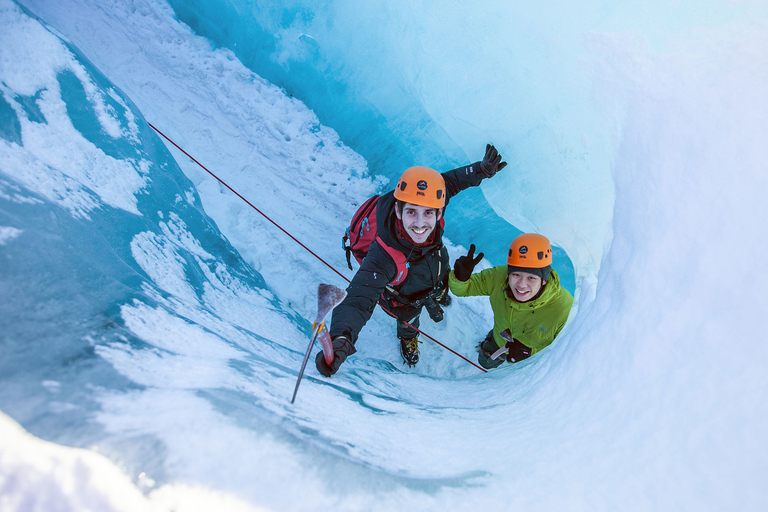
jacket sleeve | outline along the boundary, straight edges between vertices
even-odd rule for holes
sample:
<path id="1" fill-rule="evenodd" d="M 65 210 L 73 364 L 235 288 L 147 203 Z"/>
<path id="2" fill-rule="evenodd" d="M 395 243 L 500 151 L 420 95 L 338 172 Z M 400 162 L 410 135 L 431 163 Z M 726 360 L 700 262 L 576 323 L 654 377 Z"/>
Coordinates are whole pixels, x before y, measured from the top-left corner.
<path id="1" fill-rule="evenodd" d="M 479 173 L 480 169 L 480 163 L 479 161 L 472 164 L 442 173 L 442 175 L 446 183 L 446 191 L 448 200 L 453 196 L 466 189 L 480 184 L 484 176 Z"/>
<path id="2" fill-rule="evenodd" d="M 461 282 L 455 276 L 455 272 L 452 270 L 449 275 L 449 287 L 452 293 L 457 296 L 487 296 L 491 294 L 495 280 L 494 277 L 496 272 L 495 267 L 483 270 L 479 273 L 475 273 L 470 276 L 469 280 Z"/>
<path id="3" fill-rule="evenodd" d="M 369 251 L 347 289 L 347 297 L 333 310 L 330 331 L 331 337 L 346 336 L 355 344 L 360 331 L 370 318 L 378 300 L 388 283 L 395 279 L 396 265 L 389 255 L 380 247 L 378 243 L 374 242 L 369 247 Z"/>

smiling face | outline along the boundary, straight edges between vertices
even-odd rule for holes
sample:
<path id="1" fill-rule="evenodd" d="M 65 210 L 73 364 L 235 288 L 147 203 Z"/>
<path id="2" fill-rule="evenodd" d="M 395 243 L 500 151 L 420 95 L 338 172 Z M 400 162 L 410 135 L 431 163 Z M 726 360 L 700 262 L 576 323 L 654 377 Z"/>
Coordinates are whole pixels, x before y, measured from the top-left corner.
<path id="1" fill-rule="evenodd" d="M 508 280 L 509 286 L 516 300 L 520 302 L 526 302 L 536 297 L 542 288 L 547 283 L 541 277 L 527 272 L 516 271 L 508 274 Z"/>
<path id="2" fill-rule="evenodd" d="M 402 221 L 404 229 L 413 242 L 417 244 L 426 242 L 441 217 L 442 211 L 441 209 L 430 208 L 409 203 L 404 204 L 401 212 L 397 207 L 395 211 L 398 219 Z"/>

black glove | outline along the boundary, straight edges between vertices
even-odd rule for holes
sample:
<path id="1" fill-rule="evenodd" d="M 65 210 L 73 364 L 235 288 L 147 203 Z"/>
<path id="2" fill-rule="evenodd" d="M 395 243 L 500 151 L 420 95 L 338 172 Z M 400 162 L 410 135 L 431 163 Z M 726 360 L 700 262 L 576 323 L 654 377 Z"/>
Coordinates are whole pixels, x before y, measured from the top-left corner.
<path id="1" fill-rule="evenodd" d="M 506 354 L 507 362 L 512 363 L 521 361 L 531 356 L 532 349 L 528 347 L 518 340 L 515 339 L 511 342 L 509 342 L 505 345 L 508 350 Z"/>
<path id="2" fill-rule="evenodd" d="M 484 157 L 480 164 L 480 170 L 483 175 L 488 178 L 493 177 L 496 173 L 504 168 L 507 164 L 507 162 L 503 162 L 501 156 L 493 145 L 487 144 L 485 156 Z"/>
<path id="3" fill-rule="evenodd" d="M 340 366 L 348 356 L 354 354 L 356 351 L 354 344 L 345 336 L 338 336 L 332 340 L 332 344 L 334 351 L 334 359 L 330 366 L 326 364 L 323 351 L 321 350 L 316 357 L 316 366 L 319 372 L 326 377 L 330 377 L 337 372 Z"/>
<path id="4" fill-rule="evenodd" d="M 474 268 L 482 259 L 484 255 L 483 252 L 479 253 L 477 257 L 473 259 L 475 249 L 475 245 L 471 244 L 470 248 L 467 255 L 459 257 L 454 264 L 454 273 L 457 280 L 462 281 L 467 281 L 470 277 Z"/>

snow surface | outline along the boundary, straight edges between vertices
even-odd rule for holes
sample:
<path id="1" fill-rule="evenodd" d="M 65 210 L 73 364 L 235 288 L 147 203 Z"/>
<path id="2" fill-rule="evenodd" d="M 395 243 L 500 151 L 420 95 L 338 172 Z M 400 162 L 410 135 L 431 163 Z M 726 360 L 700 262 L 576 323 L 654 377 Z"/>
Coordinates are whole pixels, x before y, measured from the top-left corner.
<path id="1" fill-rule="evenodd" d="M 73 0 L 66 2 L 0 0 L 0 376 L 0 510 L 212 510 L 765 510 L 764 480 L 768 474 L 766 340 L 758 321 L 768 309 L 759 257 L 767 247 L 768 9 L 762 2 L 736 1 L 497 5 L 492 2 L 456 2 L 437 11 L 431 2 L 285 2 L 262 10 L 245 1 Z M 485 142 L 494 141 L 511 166 L 482 187 L 483 201 L 457 201 L 447 231 L 452 259 L 473 239 L 495 265 L 517 229 L 538 229 L 560 244 L 574 263 L 577 307 L 558 342 L 528 361 L 484 374 L 427 340 L 417 368 L 401 366 L 391 320 L 378 311 L 362 333 L 357 352 L 330 381 L 309 367 L 293 407 L 289 401 L 315 313 L 318 283 L 344 284 L 338 276 L 155 133 L 145 122 L 151 122 L 307 246 L 349 277 L 338 240 L 355 206 L 396 176 L 409 159 L 444 169 L 480 158 Z M 485 299 L 456 299 L 440 325 L 423 318 L 423 330 L 470 358 L 492 319 Z M 484 231 L 486 201 L 509 226 L 502 234 Z"/>

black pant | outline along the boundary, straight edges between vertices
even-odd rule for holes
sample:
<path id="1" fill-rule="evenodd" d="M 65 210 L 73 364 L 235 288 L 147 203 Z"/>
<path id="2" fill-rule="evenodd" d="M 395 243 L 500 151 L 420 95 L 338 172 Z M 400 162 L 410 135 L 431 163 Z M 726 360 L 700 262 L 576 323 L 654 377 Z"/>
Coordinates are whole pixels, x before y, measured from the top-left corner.
<path id="1" fill-rule="evenodd" d="M 387 300 L 382 297 L 379 301 L 386 310 L 397 319 L 397 337 L 403 339 L 411 339 L 417 337 L 419 333 L 417 329 L 420 325 L 420 316 L 423 306 L 421 305 L 415 306 L 401 303 L 391 300 Z M 411 325 L 412 327 L 408 326 L 405 322 Z"/>

